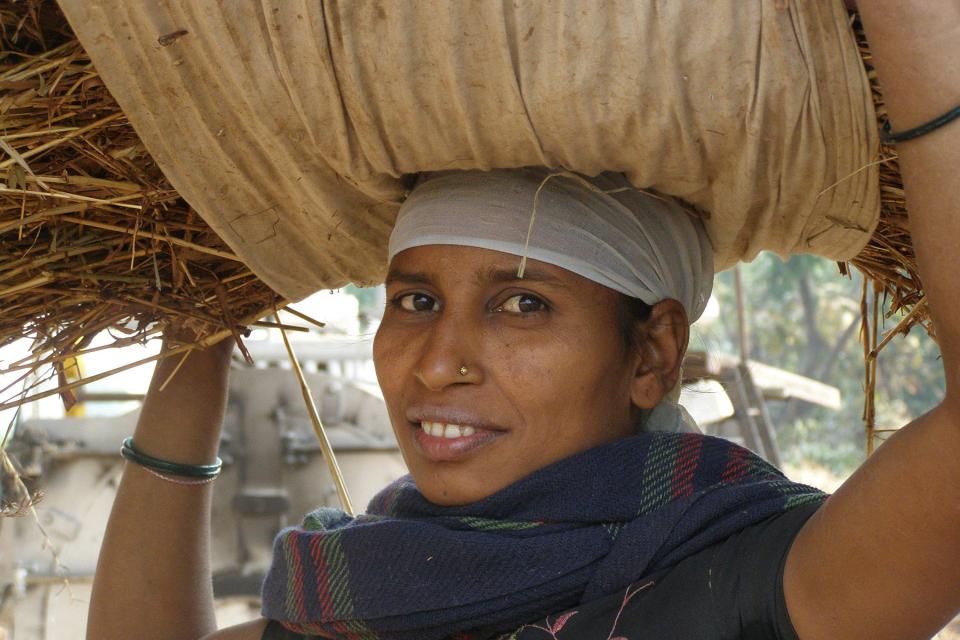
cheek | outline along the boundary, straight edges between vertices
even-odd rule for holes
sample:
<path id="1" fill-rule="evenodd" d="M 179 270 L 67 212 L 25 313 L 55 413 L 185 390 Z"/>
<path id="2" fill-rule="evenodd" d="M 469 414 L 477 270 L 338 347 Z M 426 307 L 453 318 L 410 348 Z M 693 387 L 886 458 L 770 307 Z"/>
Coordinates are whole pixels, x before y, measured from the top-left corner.
<path id="1" fill-rule="evenodd" d="M 585 418 L 618 416 L 629 407 L 629 374 L 619 343 L 577 330 L 504 343 L 501 387 L 529 418 L 539 417 L 554 424 L 582 424 Z"/>
<path id="2" fill-rule="evenodd" d="M 409 356 L 409 347 L 404 349 L 405 341 L 389 323 L 385 322 L 378 329 L 374 337 L 372 354 L 378 381 L 385 395 L 385 399 L 389 406 L 393 388 L 397 387 L 402 378 L 399 371 L 407 367 L 406 360 Z"/>
<path id="3" fill-rule="evenodd" d="M 484 366 L 499 393 L 523 416 L 525 423 L 554 422 L 563 415 L 566 406 L 578 396 L 578 366 L 579 354 L 569 346 L 568 337 L 561 332 L 548 330 L 544 331 L 491 331 L 485 341 Z"/>
<path id="4" fill-rule="evenodd" d="M 481 364 L 503 384 L 526 386 L 532 381 L 541 386 L 554 368 L 558 353 L 558 338 L 549 331 L 519 331 L 514 328 L 490 327 L 481 332 L 479 343 L 482 347 L 480 356 Z"/>
<path id="5" fill-rule="evenodd" d="M 498 348 L 502 359 L 508 362 L 510 370 L 527 379 L 533 377 L 539 386 L 551 386 L 551 381 L 567 387 L 581 386 L 585 389 L 591 388 L 598 382 L 608 381 L 614 364 L 618 363 L 621 354 L 609 349 L 606 341 L 597 339 L 587 331 L 574 330 L 564 331 L 548 331 L 527 334 L 517 339 L 500 341 Z"/>
<path id="6" fill-rule="evenodd" d="M 406 420 L 402 410 L 406 380 L 412 365 L 409 361 L 411 357 L 409 344 L 389 323 L 385 323 L 378 329 L 373 342 L 373 359 L 377 378 L 387 412 L 403 456 L 408 466 L 410 465 L 405 448 L 408 443 L 405 437 L 404 427 Z"/>

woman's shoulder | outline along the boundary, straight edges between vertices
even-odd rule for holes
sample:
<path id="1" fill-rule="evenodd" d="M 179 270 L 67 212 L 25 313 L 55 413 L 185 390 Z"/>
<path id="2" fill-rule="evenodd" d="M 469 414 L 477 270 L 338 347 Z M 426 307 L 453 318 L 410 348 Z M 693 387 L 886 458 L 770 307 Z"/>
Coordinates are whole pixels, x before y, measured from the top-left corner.
<path id="1" fill-rule="evenodd" d="M 719 543 L 688 557 L 669 569 L 655 574 L 613 594 L 556 614 L 502 636 L 497 640 L 566 640 L 588 638 L 618 638 L 633 640 L 643 637 L 680 638 L 687 640 L 716 640 L 720 638 L 797 640 L 789 618 L 783 594 L 783 568 L 792 540 L 820 504 L 810 504 L 793 509 L 746 528 Z"/>

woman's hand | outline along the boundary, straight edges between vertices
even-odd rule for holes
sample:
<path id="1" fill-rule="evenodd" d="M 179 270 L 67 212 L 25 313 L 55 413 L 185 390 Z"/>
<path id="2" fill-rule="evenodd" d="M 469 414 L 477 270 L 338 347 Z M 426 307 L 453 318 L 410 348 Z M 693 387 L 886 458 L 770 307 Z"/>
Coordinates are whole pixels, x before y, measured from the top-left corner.
<path id="1" fill-rule="evenodd" d="M 825 504 L 800 533 L 788 557 L 784 586 L 791 618 L 802 639 L 929 638 L 960 610 L 960 339 L 960 315 L 956 314 L 960 291 L 960 122 L 954 122 L 921 138 L 897 146 L 906 189 L 911 231 L 922 277 L 943 358 L 947 392 L 942 404 L 898 432 Z M 960 4 L 955 0 L 859 0 L 858 4 L 865 23 L 894 131 L 903 131 L 933 119 L 960 104 Z"/>
<path id="2" fill-rule="evenodd" d="M 225 405 L 227 397 L 229 364 L 234 345 L 232 338 L 228 337 L 205 349 L 196 349 L 171 356 L 159 362 L 155 371 L 143 405 L 134 438 L 137 447 L 155 457 L 191 464 L 210 464 L 216 456 Z M 196 343 L 196 336 L 187 328 L 165 334 L 163 349 L 169 349 L 177 345 Z"/>
<path id="3" fill-rule="evenodd" d="M 128 462 L 118 491 L 104 538 L 94 582 L 87 629 L 88 638 L 124 638 L 194 640 L 215 631 L 209 557 L 209 526 L 212 485 L 183 485 L 163 480 Z M 169 357 L 158 364 L 142 408 L 134 436 L 136 447 L 151 456 L 187 464 L 209 464 L 215 460 L 227 395 L 232 340 L 227 339 L 207 349 Z"/>

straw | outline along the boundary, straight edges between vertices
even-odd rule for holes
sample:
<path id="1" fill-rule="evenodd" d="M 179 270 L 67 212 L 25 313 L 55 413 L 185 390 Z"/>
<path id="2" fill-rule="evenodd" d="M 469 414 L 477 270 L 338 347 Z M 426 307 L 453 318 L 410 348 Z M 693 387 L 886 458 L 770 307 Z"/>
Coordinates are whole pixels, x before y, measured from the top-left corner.
<path id="1" fill-rule="evenodd" d="M 0 348 L 22 339 L 32 343 L 31 358 L 0 371 L 39 371 L 91 351 L 85 348 L 100 331 L 113 332 L 116 347 L 141 342 L 158 337 L 171 323 L 187 324 L 201 340 L 218 335 L 238 335 L 244 330 L 238 318 L 253 323 L 283 301 L 238 259 L 166 180 L 104 84 L 55 3 L 4 3 L 0 9 L 0 262 Z M 6 407 L 57 393 L 64 394 L 87 379 L 17 399 L 0 397 L 0 406 Z"/>
<path id="2" fill-rule="evenodd" d="M 356 515 L 348 494 L 345 481 L 336 459 L 332 446 L 327 436 L 309 386 L 302 371 L 298 359 L 285 331 L 284 326 L 279 319 L 279 314 L 275 308 L 274 314 L 295 375 L 298 381 L 303 399 L 316 436 L 321 446 L 322 453 L 330 474 L 334 482 L 343 510 L 349 515 Z"/>
<path id="3" fill-rule="evenodd" d="M 867 437 L 867 451 L 872 454 L 875 443 L 875 399 L 878 356 L 896 335 L 905 335 L 914 327 L 920 324 L 935 341 L 935 334 L 926 302 L 909 229 L 905 195 L 896 148 L 881 143 L 879 153 L 881 207 L 879 223 L 867 246 L 851 261 L 838 263 L 841 273 L 847 275 L 853 266 L 864 275 L 861 309 L 862 316 L 861 337 L 864 347 L 864 383 L 865 393 L 863 415 Z M 853 13 L 853 29 L 870 83 L 879 126 L 883 126 L 887 119 L 885 104 L 863 26 Z M 880 339 L 881 322 L 899 315 L 896 326 Z M 881 313 L 885 302 L 887 309 Z"/>

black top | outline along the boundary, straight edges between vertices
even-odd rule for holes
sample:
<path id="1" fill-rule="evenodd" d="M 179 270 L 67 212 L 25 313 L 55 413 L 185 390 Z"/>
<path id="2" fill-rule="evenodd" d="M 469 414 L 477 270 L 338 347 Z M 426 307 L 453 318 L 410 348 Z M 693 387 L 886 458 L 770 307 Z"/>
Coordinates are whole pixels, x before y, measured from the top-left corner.
<path id="1" fill-rule="evenodd" d="M 634 584 L 627 590 L 554 615 L 501 637 L 505 640 L 590 640 L 656 638 L 660 640 L 798 640 L 787 613 L 783 589 L 783 572 L 788 551 L 797 533 L 819 505 L 799 507 L 747 528 L 716 545 L 691 556 L 664 573 Z M 262 640 L 302 640 L 308 637 L 286 631 L 278 623 L 271 621 L 262 636 Z"/>

